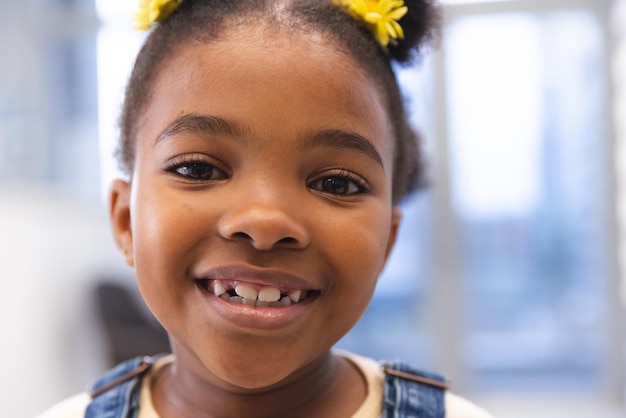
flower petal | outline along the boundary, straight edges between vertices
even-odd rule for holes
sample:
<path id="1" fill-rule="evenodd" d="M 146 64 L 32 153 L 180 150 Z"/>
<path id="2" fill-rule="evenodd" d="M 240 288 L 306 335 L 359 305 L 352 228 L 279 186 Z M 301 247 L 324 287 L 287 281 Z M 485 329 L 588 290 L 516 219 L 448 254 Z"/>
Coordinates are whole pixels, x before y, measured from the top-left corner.
<path id="1" fill-rule="evenodd" d="M 384 22 L 379 22 L 379 23 L 376 27 L 376 37 L 382 46 L 386 47 L 388 45 L 389 41 L 389 36 L 387 31 Z"/>
<path id="2" fill-rule="evenodd" d="M 376 24 L 384 18 L 378 13 L 376 12 L 369 12 L 364 16 L 364 20 L 367 22 Z"/>
<path id="3" fill-rule="evenodd" d="M 405 16 L 409 9 L 405 6 L 394 10 L 387 14 L 387 17 L 394 20 L 399 20 L 403 17 Z"/>
<path id="4" fill-rule="evenodd" d="M 392 9 L 394 0 L 380 0 L 378 4 L 377 10 L 382 14 L 386 14 Z"/>
<path id="5" fill-rule="evenodd" d="M 392 21 L 386 21 L 385 24 L 385 29 L 389 36 L 394 39 L 398 38 L 397 32 L 392 24 L 392 23 L 396 23 Z"/>
<path id="6" fill-rule="evenodd" d="M 402 28 L 401 25 L 397 24 L 399 23 L 393 20 L 389 22 L 392 26 L 394 29 L 397 35 L 394 38 L 404 39 L 404 33 Z"/>

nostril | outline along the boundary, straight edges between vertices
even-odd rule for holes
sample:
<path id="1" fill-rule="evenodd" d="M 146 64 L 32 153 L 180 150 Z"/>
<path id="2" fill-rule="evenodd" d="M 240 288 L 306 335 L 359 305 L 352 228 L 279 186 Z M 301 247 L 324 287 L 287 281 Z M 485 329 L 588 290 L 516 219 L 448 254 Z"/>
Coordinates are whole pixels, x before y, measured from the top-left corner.
<path id="1" fill-rule="evenodd" d="M 249 240 L 251 240 L 251 236 L 246 233 L 242 232 L 237 232 L 233 234 L 233 237 L 238 238 Z"/>
<path id="2" fill-rule="evenodd" d="M 296 238 L 287 236 L 282 238 L 277 241 L 271 243 L 272 247 L 276 245 L 291 246 L 297 245 L 298 241 Z M 252 242 L 254 244 L 258 244 L 254 246 L 256 247 L 259 243 L 252 236 L 244 232 L 237 232 L 232 235 L 233 239 L 234 238 Z"/>
<path id="3" fill-rule="evenodd" d="M 278 241 L 279 244 L 292 245 L 297 244 L 297 240 L 295 238 L 291 237 L 284 237 Z"/>

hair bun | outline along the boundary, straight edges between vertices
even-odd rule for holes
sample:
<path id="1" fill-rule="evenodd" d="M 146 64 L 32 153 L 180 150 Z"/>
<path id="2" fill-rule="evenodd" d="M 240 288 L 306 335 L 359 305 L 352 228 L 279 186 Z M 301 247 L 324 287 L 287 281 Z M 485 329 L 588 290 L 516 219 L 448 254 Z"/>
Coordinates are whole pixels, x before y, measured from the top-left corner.
<path id="1" fill-rule="evenodd" d="M 421 50 L 439 37 L 439 24 L 441 20 L 441 16 L 440 9 L 433 0 L 405 0 L 405 5 L 408 9 L 407 14 L 398 21 L 404 32 L 404 38 L 392 44 L 390 43 L 387 48 L 391 59 L 399 63 L 408 63 L 415 59 L 419 59 Z"/>

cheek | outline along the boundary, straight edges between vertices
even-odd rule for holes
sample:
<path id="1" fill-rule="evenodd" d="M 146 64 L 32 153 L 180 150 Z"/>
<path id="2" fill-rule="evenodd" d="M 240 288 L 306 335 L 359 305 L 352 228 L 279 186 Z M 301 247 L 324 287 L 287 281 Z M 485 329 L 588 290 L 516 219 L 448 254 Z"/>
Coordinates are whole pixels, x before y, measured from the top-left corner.
<path id="1" fill-rule="evenodd" d="M 334 238 L 329 240 L 334 245 L 328 245 L 326 250 L 330 252 L 328 258 L 333 260 L 333 267 L 338 273 L 338 278 L 334 283 L 337 294 L 358 318 L 365 309 L 372 296 L 380 273 L 384 267 L 386 250 L 389 238 L 390 217 L 389 212 L 383 208 L 375 208 L 351 219 L 350 226 L 344 225 L 333 227 Z"/>
<path id="2" fill-rule="evenodd" d="M 139 288 L 148 306 L 159 320 L 167 318 L 170 314 L 169 309 L 183 299 L 183 294 L 193 283 L 185 274 L 185 264 L 190 253 L 194 236 L 197 240 L 198 229 L 192 221 L 194 217 L 189 208 L 180 200 L 168 195 L 162 189 L 154 188 L 149 191 L 145 186 L 138 194 L 137 199 L 141 204 L 135 207 L 133 213 L 133 238 L 135 257 L 135 269 Z"/>
<path id="3" fill-rule="evenodd" d="M 382 228 L 368 227 L 363 224 L 353 227 L 349 233 L 340 233 L 334 241 L 334 245 L 330 245 L 325 249 L 327 253 L 332 250 L 333 256 L 326 257 L 333 260 L 332 272 L 334 279 L 328 295 L 332 295 L 326 302 L 323 322 L 319 334 L 324 336 L 324 343 L 332 345 L 341 339 L 359 320 L 367 308 L 375 290 L 377 281 L 384 264 L 384 251 L 387 241 L 382 234 Z"/>
<path id="4" fill-rule="evenodd" d="M 375 279 L 383 266 L 385 258 L 385 250 L 389 239 L 390 219 L 390 211 L 386 209 L 383 205 L 373 205 L 373 207 L 365 210 L 360 215 L 351 218 L 349 228 L 343 227 L 338 235 L 342 241 L 343 252 L 345 256 L 350 258 L 357 269 L 363 270 L 363 273 L 370 272 L 367 276 L 372 275 Z"/>

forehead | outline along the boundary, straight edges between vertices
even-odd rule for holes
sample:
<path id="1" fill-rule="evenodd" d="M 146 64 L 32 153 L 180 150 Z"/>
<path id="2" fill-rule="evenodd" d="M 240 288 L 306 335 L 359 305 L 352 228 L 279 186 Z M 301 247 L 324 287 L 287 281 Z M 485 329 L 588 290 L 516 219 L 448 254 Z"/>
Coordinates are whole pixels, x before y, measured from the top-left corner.
<path id="1" fill-rule="evenodd" d="M 336 47 L 328 37 L 317 33 L 306 33 L 293 30 L 249 25 L 228 30 L 216 41 L 192 43 L 181 48 L 163 63 L 153 86 L 152 95 L 140 127 L 140 132 L 165 125 L 185 113 L 209 114 L 245 122 L 262 122 L 264 130 L 285 128 L 287 120 L 298 120 L 302 130 L 333 128 L 349 129 L 370 138 L 385 160 L 385 166 L 390 167 L 393 153 L 393 132 L 387 111 L 386 96 L 380 92 L 375 81 L 347 54 Z M 155 131 L 147 136 L 155 139 Z"/>

